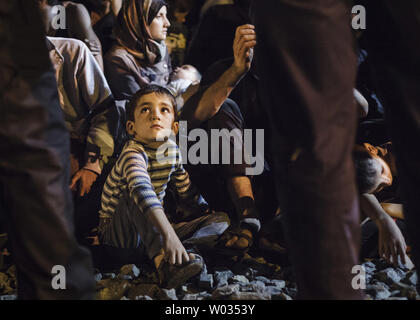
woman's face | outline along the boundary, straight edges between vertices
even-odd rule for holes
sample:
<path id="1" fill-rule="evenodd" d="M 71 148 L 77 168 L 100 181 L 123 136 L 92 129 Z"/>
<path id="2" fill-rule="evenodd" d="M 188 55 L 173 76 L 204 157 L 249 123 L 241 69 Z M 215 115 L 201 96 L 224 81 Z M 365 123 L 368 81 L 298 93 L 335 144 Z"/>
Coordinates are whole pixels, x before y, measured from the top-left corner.
<path id="1" fill-rule="evenodd" d="M 167 29 L 169 28 L 170 24 L 169 20 L 167 18 L 167 10 L 166 6 L 163 6 L 159 11 L 156 16 L 152 21 L 149 27 L 152 38 L 156 41 L 162 41 L 166 39 L 167 33 Z"/>

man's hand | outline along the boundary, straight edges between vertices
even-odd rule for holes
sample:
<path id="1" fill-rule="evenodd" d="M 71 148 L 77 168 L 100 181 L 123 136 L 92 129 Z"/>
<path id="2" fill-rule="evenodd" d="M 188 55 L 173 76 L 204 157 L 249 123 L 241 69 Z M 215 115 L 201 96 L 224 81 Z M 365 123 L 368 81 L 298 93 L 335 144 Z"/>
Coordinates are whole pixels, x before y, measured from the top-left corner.
<path id="1" fill-rule="evenodd" d="M 173 265 L 175 264 L 180 265 L 186 262 L 190 262 L 190 257 L 176 234 L 173 230 L 169 235 L 163 237 L 164 239 L 164 259 L 168 262 Z"/>
<path id="2" fill-rule="evenodd" d="M 385 258 L 389 263 L 398 264 L 398 256 L 400 257 L 403 264 L 406 264 L 406 250 L 407 248 L 404 237 L 396 224 L 390 217 L 386 217 L 386 218 L 379 220 L 377 224 L 379 231 L 379 256 Z"/>
<path id="3" fill-rule="evenodd" d="M 76 191 L 77 187 L 77 183 L 80 179 L 80 186 L 79 195 L 83 197 L 84 195 L 89 193 L 93 184 L 96 180 L 98 176 L 98 174 L 86 169 L 82 168 L 74 174 L 74 175 L 71 182 L 70 188 L 72 191 Z"/>
<path id="4" fill-rule="evenodd" d="M 239 26 L 236 30 L 233 46 L 234 60 L 234 66 L 238 73 L 242 75 L 249 71 L 253 57 L 253 49 L 256 44 L 256 38 L 255 27 L 250 24 L 244 24 L 246 25 Z"/>

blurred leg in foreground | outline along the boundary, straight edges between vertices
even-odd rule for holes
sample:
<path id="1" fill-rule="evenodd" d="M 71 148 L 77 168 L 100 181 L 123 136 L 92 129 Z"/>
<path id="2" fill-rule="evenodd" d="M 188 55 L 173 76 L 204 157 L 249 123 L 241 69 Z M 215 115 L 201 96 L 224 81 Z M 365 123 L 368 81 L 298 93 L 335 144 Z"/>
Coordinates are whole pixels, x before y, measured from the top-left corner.
<path id="1" fill-rule="evenodd" d="M 359 214 L 351 152 L 354 144 L 356 121 L 356 107 L 353 103 L 352 91 L 356 74 L 356 60 L 350 21 L 351 8 L 346 1 L 332 0 L 259 0 L 254 3 L 255 24 L 257 33 L 257 65 L 260 74 L 261 96 L 265 109 L 269 116 L 273 137 L 272 150 L 274 157 L 278 197 L 284 216 L 291 261 L 295 269 L 299 299 L 363 299 L 363 291 L 352 289 L 352 267 L 358 263 L 360 237 Z"/>
<path id="2" fill-rule="evenodd" d="M 20 299 L 88 299 L 93 297 L 94 284 L 91 258 L 88 251 L 78 245 L 74 237 L 73 220 L 73 208 L 69 187 L 69 139 L 58 100 L 57 87 L 46 47 L 37 0 L 0 0 L 0 174 L 0 183 L 4 191 L 3 207 L 1 211 L 5 216 L 14 259 L 18 273 L 18 295 Z M 52 269 L 56 264 L 65 267 L 65 289 L 54 289 L 52 283 L 54 276 Z"/>

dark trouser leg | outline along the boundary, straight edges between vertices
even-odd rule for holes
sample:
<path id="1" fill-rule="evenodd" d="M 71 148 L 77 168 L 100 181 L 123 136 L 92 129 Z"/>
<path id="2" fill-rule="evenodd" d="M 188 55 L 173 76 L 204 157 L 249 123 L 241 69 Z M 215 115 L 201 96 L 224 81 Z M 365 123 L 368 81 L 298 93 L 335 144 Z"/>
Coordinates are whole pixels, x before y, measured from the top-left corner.
<path id="1" fill-rule="evenodd" d="M 200 191 L 200 192 L 213 209 L 217 211 L 225 211 L 231 213 L 235 211 L 234 206 L 230 199 L 226 186 L 226 179 L 227 169 L 235 167 L 229 166 L 222 166 L 218 164 L 210 164 L 212 155 L 211 148 L 211 139 L 208 140 L 209 146 L 208 154 L 209 160 L 209 164 L 199 164 L 193 165 L 188 162 L 185 167 L 190 176 L 192 181 Z M 242 119 L 234 113 L 230 105 L 236 105 L 233 101 L 229 100 L 224 103 L 217 114 L 210 120 L 202 124 L 200 128 L 206 131 L 208 136 L 210 137 L 211 129 L 216 129 L 220 127 L 226 128 L 230 131 L 233 128 L 243 128 Z M 220 162 L 221 157 L 219 153 L 219 162 Z M 235 174 L 241 174 L 239 172 Z"/>
<path id="2" fill-rule="evenodd" d="M 42 24 L 36 1 L 14 1 L 0 0 L 0 7 L 0 155 L 0 183 L 4 186 L 8 228 L 12 247 L 12 253 L 18 269 L 18 294 L 20 299 L 92 299 L 94 284 L 91 257 L 87 250 L 78 246 L 73 233 L 73 210 L 68 182 L 69 176 L 69 139 L 59 104 L 54 74 L 50 64 L 42 32 Z M 54 290 L 51 285 L 53 276 L 51 270 L 54 265 L 63 265 L 66 271 L 66 289 Z"/>
<path id="3" fill-rule="evenodd" d="M 258 42 L 256 51 L 261 83 L 261 97 L 269 115 L 272 133 L 274 161 L 280 206 L 284 214 L 291 260 L 296 272 L 299 297 L 303 299 L 362 299 L 362 291 L 352 289 L 352 267 L 357 264 L 360 238 L 359 215 L 351 153 L 354 142 L 356 119 L 356 109 L 352 102 L 352 89 L 355 79 L 356 63 L 350 27 L 350 8 L 344 1 L 330 0 L 260 0 L 255 2 L 255 20 Z"/>
<path id="4" fill-rule="evenodd" d="M 368 50 L 373 59 L 376 78 L 380 95 L 383 99 L 386 113 L 386 119 L 390 129 L 392 141 L 396 152 L 397 168 L 401 184 L 401 195 L 404 206 L 404 214 L 410 243 L 411 243 L 414 261 L 417 270 L 420 270 L 420 214 L 419 210 L 420 188 L 420 88 L 420 46 L 418 42 L 420 38 L 420 2 L 413 0 L 409 0 L 399 4 L 392 1 L 374 1 L 365 2 L 370 24 L 366 31 L 368 36 L 369 45 Z M 420 288 L 420 282 L 417 286 L 418 292 Z M 386 25 L 386 33 L 382 28 Z"/>
<path id="5" fill-rule="evenodd" d="M 121 261 L 121 263 L 133 263 L 140 262 L 143 258 L 148 256 L 151 261 L 159 252 L 163 245 L 162 237 L 152 224 L 138 207 L 134 200 L 130 198 L 127 190 L 124 190 L 122 198 L 119 202 L 111 219 L 105 226 L 100 228 L 101 237 L 101 241 L 104 245 L 115 248 L 111 250 L 116 253 L 113 258 Z"/>
<path id="6" fill-rule="evenodd" d="M 218 239 L 229 226 L 230 224 L 230 220 L 227 214 L 223 212 L 215 212 L 213 213 L 204 215 L 191 221 L 174 224 L 173 227 L 178 236 L 184 245 L 203 245 L 207 247 L 211 247 L 215 245 Z"/>
<path id="7" fill-rule="evenodd" d="M 186 165 L 186 168 L 190 175 L 193 182 L 198 188 L 210 205 L 215 210 L 228 212 L 232 218 L 232 223 L 248 218 L 254 219 L 258 218 L 252 189 L 249 176 L 246 175 L 246 168 L 250 166 L 245 162 L 244 154 L 243 141 L 244 120 L 238 106 L 232 99 L 227 99 L 223 104 L 218 113 L 201 126 L 206 131 L 209 137 L 209 162 L 215 153 L 212 151 L 211 146 L 216 144 L 212 137 L 212 130 L 227 130 L 228 134 L 238 131 L 237 140 L 225 136 L 219 139 L 217 136 L 219 148 L 219 157 L 211 162 L 217 162 L 220 164 L 212 164 Z M 235 149 L 242 153 L 242 161 L 239 165 L 234 163 Z M 222 164 L 223 156 L 227 151 L 229 154 L 229 164 Z M 246 186 L 235 184 L 235 180 L 240 179 L 247 179 Z M 224 150 L 223 144 L 223 140 L 228 140 L 228 150 Z"/>

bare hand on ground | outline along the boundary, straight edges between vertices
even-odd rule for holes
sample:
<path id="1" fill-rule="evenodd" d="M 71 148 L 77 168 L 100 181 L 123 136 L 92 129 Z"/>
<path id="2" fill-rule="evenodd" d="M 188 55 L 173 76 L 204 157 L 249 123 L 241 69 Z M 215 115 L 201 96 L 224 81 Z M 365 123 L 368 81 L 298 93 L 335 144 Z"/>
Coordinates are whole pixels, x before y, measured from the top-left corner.
<path id="1" fill-rule="evenodd" d="M 384 257 L 387 261 L 394 264 L 394 265 L 398 264 L 398 257 L 400 257 L 402 263 L 405 264 L 406 262 L 405 256 L 407 247 L 403 236 L 400 230 L 394 221 L 390 218 L 387 218 L 380 221 L 378 225 L 379 231 L 379 253 L 380 257 Z"/>
<path id="2" fill-rule="evenodd" d="M 175 264 L 180 265 L 186 262 L 188 262 L 196 257 L 192 253 L 188 254 L 185 249 L 183 245 L 176 234 L 174 233 L 169 236 L 164 238 L 164 260 L 168 262 L 173 265 Z"/>

